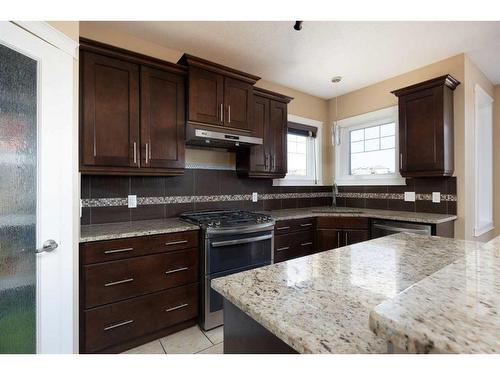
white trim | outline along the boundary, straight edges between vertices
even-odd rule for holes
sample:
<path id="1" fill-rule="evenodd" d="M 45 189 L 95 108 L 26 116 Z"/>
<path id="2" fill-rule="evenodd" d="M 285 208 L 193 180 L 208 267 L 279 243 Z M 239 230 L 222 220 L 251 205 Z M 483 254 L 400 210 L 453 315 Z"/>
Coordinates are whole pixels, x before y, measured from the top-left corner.
<path id="1" fill-rule="evenodd" d="M 78 49 L 79 43 L 78 43 L 46 22 L 40 21 L 13 21 L 13 23 L 28 31 L 43 40 L 61 50 L 76 59 L 78 55 Z"/>
<path id="2" fill-rule="evenodd" d="M 395 160 L 395 167 L 396 171 L 394 174 L 380 175 L 353 176 L 349 177 L 347 173 L 345 165 L 340 164 L 347 155 L 342 155 L 345 149 L 342 149 L 342 144 L 338 145 L 334 141 L 335 157 L 335 183 L 340 186 L 357 185 L 405 185 L 405 179 L 399 173 L 399 165 L 398 118 L 398 105 L 385 108 L 336 121 L 336 129 L 334 129 L 335 138 L 342 139 L 342 129 L 348 129 L 363 128 L 373 126 L 380 125 L 382 121 L 388 121 L 395 122 L 396 126 L 395 139 L 396 137 Z"/>
<path id="3" fill-rule="evenodd" d="M 316 175 L 316 180 L 294 178 L 288 178 L 276 179 L 273 180 L 273 186 L 323 186 L 322 179 L 322 158 L 323 154 L 322 147 L 322 132 L 323 122 L 291 114 L 287 114 L 287 121 L 289 121 L 306 125 L 315 127 L 317 131 L 315 143 L 315 153 Z"/>
<path id="4" fill-rule="evenodd" d="M 489 106 L 489 130 L 493 133 L 493 110 L 492 104 L 494 100 L 479 84 L 475 84 L 474 89 L 474 125 L 472 135 L 473 139 L 472 143 L 474 148 L 473 154 L 474 158 L 474 170 L 473 174 L 474 184 L 474 222 L 473 233 L 476 238 L 494 229 L 493 200 L 493 155 L 494 149 L 492 143 L 490 144 L 491 158 L 490 164 L 491 168 L 491 183 L 489 195 L 488 221 L 480 222 L 480 199 L 485 197 L 485 192 L 480 190 L 480 178 L 482 177 L 478 172 L 480 169 L 479 162 L 480 164 L 479 150 L 484 149 L 485 145 L 481 143 L 478 136 L 480 123 L 479 108 Z M 487 141 L 492 142 L 492 133 Z"/>

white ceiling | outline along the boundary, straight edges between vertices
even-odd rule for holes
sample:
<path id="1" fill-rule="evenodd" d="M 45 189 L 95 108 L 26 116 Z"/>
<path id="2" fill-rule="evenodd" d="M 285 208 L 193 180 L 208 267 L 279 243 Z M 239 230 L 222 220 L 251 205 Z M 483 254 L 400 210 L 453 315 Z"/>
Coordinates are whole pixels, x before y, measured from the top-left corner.
<path id="1" fill-rule="evenodd" d="M 174 49 L 188 53 L 260 76 L 265 79 L 323 98 L 328 98 L 363 87 L 460 53 L 467 53 L 494 84 L 500 84 L 500 22 L 367 22 L 305 21 L 300 32 L 293 30 L 293 22 L 191 22 L 177 21 L 159 22 L 145 21 L 141 22 L 105 22 L 117 30 Z M 334 75 L 344 76 L 340 86 L 333 87 L 330 81 Z"/>

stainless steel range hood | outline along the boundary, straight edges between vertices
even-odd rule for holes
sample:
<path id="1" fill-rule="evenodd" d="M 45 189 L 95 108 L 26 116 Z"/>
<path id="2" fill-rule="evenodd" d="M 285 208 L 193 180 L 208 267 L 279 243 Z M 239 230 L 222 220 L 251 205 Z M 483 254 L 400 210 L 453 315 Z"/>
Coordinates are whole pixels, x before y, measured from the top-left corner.
<path id="1" fill-rule="evenodd" d="M 201 128 L 189 124 L 187 130 L 186 139 L 186 143 L 192 145 L 209 147 L 230 148 L 230 149 L 244 147 L 249 147 L 255 145 L 259 145 L 263 144 L 263 138 L 254 137 L 232 133 L 220 132 Z"/>

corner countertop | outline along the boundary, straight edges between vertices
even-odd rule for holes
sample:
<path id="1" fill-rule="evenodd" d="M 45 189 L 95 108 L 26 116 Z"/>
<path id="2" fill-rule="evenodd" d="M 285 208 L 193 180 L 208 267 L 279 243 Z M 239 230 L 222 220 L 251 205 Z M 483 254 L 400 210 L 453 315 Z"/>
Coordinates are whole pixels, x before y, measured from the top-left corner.
<path id="1" fill-rule="evenodd" d="M 198 226 L 184 222 L 176 218 L 168 218 L 170 219 L 147 220 L 117 223 L 86 225 L 81 225 L 80 243 L 125 238 L 149 235 L 161 234 L 194 230 L 199 230 Z"/>
<path id="2" fill-rule="evenodd" d="M 377 306 L 370 315 L 370 327 L 378 336 L 391 343 L 400 351 L 415 353 L 500 353 L 500 236 L 482 246 L 470 247 L 462 257 L 411 287 L 395 297 Z"/>
<path id="3" fill-rule="evenodd" d="M 387 353 L 387 342 L 385 338 L 376 336 L 370 329 L 368 324 L 370 311 L 382 302 L 389 300 L 418 282 L 466 257 L 482 252 L 483 244 L 467 241 L 402 233 L 364 242 L 216 279 L 212 281 L 212 287 L 240 309 L 294 349 L 301 353 Z M 451 291 L 444 288 L 445 294 Z M 438 289 L 443 293 L 438 283 Z"/>
<path id="4" fill-rule="evenodd" d="M 330 206 L 325 206 L 321 207 L 315 207 L 295 209 L 287 209 L 271 211 L 267 211 L 276 221 L 284 220 L 323 216 L 346 217 L 363 217 L 374 218 L 422 223 L 437 224 L 455 220 L 457 217 L 453 215 L 397 211 L 368 209 L 340 208 L 335 210 Z M 158 234 L 196 230 L 200 228 L 198 226 L 181 221 L 176 218 L 168 218 L 170 219 L 149 220 L 145 220 L 130 222 L 101 224 L 81 225 L 80 243 Z"/>

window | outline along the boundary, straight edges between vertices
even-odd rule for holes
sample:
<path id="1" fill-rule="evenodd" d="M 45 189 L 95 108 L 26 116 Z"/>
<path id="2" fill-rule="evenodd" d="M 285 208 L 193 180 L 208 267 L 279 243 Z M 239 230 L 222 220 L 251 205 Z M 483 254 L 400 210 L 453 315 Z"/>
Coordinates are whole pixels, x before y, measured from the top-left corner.
<path id="1" fill-rule="evenodd" d="M 404 184 L 404 180 L 399 174 L 399 169 L 397 133 L 397 107 L 389 108 L 353 117 L 339 121 L 335 129 L 335 153 L 336 157 L 335 182 L 340 185 L 354 185 L 358 184 L 369 185 Z"/>
<path id="2" fill-rule="evenodd" d="M 287 152 L 287 174 L 285 178 L 274 181 L 274 185 L 312 185 L 319 184 L 321 180 L 321 171 L 318 164 L 320 159 L 321 152 L 319 139 L 321 139 L 321 129 L 322 123 L 317 121 L 299 117 L 292 115 L 288 115 Z"/>

